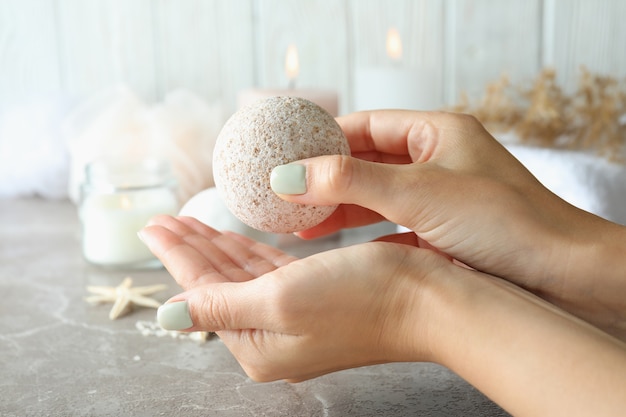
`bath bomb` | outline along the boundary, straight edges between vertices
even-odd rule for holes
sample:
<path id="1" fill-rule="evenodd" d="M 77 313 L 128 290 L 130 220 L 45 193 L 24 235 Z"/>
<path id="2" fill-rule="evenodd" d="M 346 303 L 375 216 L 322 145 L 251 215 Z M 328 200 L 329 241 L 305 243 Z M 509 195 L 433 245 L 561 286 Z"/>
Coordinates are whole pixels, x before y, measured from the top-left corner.
<path id="1" fill-rule="evenodd" d="M 277 166 L 303 159 L 323 155 L 350 154 L 349 145 L 341 129 L 332 116 L 318 105 L 302 98 L 281 96 L 261 100 L 240 109 L 227 121 L 217 138 L 214 150 L 213 169 L 215 185 L 228 209 L 245 224 L 258 230 L 276 233 L 289 233 L 310 228 L 318 224 L 332 214 L 336 206 L 301 205 L 282 200 L 272 190 L 270 184 L 271 171 Z"/>

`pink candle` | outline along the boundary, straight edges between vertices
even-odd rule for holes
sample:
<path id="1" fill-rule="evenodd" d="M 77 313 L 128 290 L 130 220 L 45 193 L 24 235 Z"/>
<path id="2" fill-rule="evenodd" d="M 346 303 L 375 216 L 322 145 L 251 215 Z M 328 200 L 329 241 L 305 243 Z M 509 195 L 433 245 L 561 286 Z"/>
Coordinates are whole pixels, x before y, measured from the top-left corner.
<path id="1" fill-rule="evenodd" d="M 287 50 L 285 65 L 286 74 L 289 80 L 289 87 L 285 89 L 273 88 L 274 89 L 254 88 L 241 91 L 238 96 L 238 107 L 240 108 L 261 99 L 277 96 L 292 96 L 304 98 L 318 105 L 323 108 L 335 117 L 338 115 L 338 94 L 334 91 L 319 89 L 296 89 L 294 86 L 299 70 L 297 51 L 294 45 L 290 45 Z"/>

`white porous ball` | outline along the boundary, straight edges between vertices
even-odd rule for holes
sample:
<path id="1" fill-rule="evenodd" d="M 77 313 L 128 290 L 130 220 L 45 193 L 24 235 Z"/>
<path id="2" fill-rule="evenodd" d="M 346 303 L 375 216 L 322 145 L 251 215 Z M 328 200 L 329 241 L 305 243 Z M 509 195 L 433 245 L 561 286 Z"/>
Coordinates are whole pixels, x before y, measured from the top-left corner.
<path id="1" fill-rule="evenodd" d="M 338 154 L 349 155 L 350 151 L 348 143 L 341 129 L 332 116 L 316 104 L 298 97 L 272 97 L 242 108 L 227 121 L 217 139 L 213 157 L 213 173 L 216 186 L 229 210 L 244 223 L 258 230 L 277 233 L 289 233 L 307 229 L 318 224 L 331 215 L 337 206 L 300 205 L 282 200 L 270 188 L 270 174 L 274 167 L 310 157 Z"/>

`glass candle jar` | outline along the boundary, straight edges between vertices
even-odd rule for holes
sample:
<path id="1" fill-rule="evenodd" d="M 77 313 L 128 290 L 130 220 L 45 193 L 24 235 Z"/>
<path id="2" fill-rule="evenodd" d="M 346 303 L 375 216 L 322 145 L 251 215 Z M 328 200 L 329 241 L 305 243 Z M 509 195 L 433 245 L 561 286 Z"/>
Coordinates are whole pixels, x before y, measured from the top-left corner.
<path id="1" fill-rule="evenodd" d="M 161 160 L 145 160 L 137 163 L 109 161 L 94 162 L 86 166 L 85 180 L 81 188 L 81 196 L 79 208 L 79 215 L 82 226 L 82 248 L 85 259 L 90 263 L 106 267 L 127 268 L 147 268 L 160 267 L 161 263 L 152 254 L 140 239 L 137 234 L 146 224 L 151 217 L 160 214 L 175 215 L 179 208 L 175 181 L 168 163 Z"/>

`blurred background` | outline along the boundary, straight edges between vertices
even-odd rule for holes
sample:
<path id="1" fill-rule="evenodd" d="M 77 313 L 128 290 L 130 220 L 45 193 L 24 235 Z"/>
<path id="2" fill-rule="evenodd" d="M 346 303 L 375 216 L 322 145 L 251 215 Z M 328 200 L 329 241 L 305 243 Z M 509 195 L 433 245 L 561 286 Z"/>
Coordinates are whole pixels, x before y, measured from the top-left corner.
<path id="1" fill-rule="evenodd" d="M 624 76 L 626 72 L 626 3 L 620 0 L 308 0 L 295 2 L 283 0 L 89 0 L 0 0 L 0 106 L 5 109 L 25 100 L 52 94 L 77 101 L 117 83 L 125 83 L 147 100 L 159 100 L 170 90 L 182 87 L 192 90 L 208 101 L 222 101 L 229 113 L 235 109 L 237 92 L 250 86 L 287 87 L 283 64 L 287 45 L 297 45 L 301 65 L 298 86 L 334 89 L 340 93 L 342 114 L 352 110 L 353 74 L 359 66 L 385 64 L 385 34 L 390 27 L 397 28 L 403 40 L 404 64 L 415 67 L 429 65 L 437 68 L 437 77 L 430 82 L 437 84 L 440 103 L 455 103 L 462 90 L 474 95 L 482 93 L 486 84 L 506 72 L 513 81 L 529 81 L 545 66 L 555 67 L 564 86 L 574 87 L 581 64 L 595 72 Z"/>
<path id="2" fill-rule="evenodd" d="M 199 129 L 207 136 L 215 135 L 224 120 L 237 109 L 237 97 L 244 90 L 260 88 L 283 88 L 332 90 L 338 94 L 339 115 L 359 109 L 358 92 L 368 88 L 359 81 L 359 73 L 370 68 L 388 68 L 391 80 L 396 69 L 412 71 L 418 83 L 429 88 L 418 106 L 425 109 L 456 105 L 464 93 L 469 100 L 481 99 L 488 85 L 506 74 L 511 85 L 528 86 L 546 66 L 555 69 L 559 86 L 566 92 L 575 91 L 583 65 L 590 72 L 617 78 L 622 84 L 626 73 L 626 2 L 617 0 L 239 0 L 0 0 L 0 196 L 37 195 L 64 197 L 63 164 L 71 164 L 66 143 L 90 142 L 80 135 L 109 107 L 131 97 L 143 109 L 165 102 L 170 92 L 183 90 L 189 94 L 176 109 L 184 109 L 192 102 L 199 118 L 213 117 L 212 125 Z M 402 56 L 391 58 L 386 50 L 386 37 L 391 27 L 401 36 Z M 299 66 L 296 77 L 285 73 L 285 53 L 291 44 L 296 46 Z M 177 118 L 177 127 L 199 122 Z M 47 182 L 44 188 L 36 184 L 43 177 Z M 123 85 L 126 96 L 113 89 Z M 25 179 L 29 181 L 24 187 L 16 186 Z"/>

